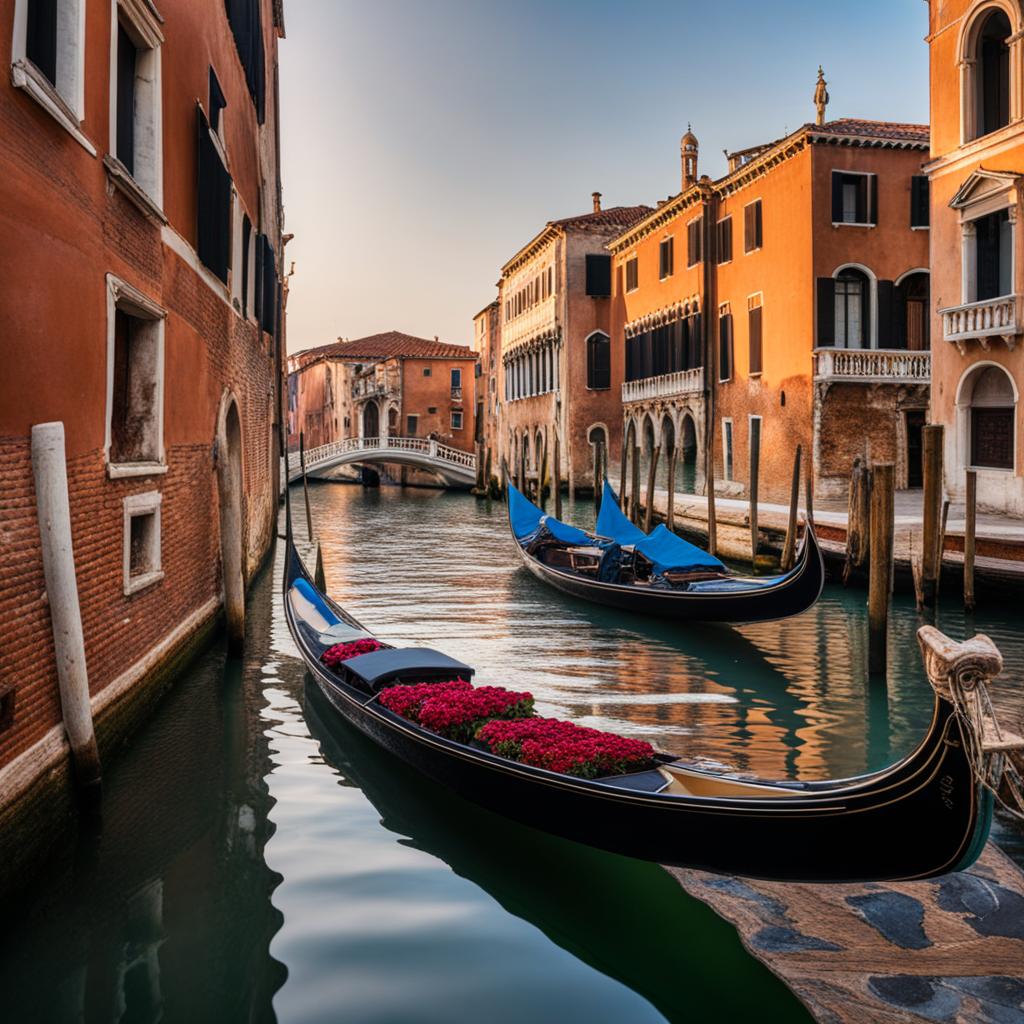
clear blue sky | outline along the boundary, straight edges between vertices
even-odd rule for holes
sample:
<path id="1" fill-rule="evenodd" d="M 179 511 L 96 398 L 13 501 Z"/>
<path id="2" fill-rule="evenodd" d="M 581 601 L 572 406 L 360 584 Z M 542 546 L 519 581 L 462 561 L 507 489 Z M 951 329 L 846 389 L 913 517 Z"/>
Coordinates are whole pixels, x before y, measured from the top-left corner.
<path id="1" fill-rule="evenodd" d="M 806 0 L 718 0 L 714 3 L 583 0 L 294 0 L 286 5 L 287 38 L 281 45 L 283 171 L 287 229 L 296 234 L 286 253 L 296 264 L 288 311 L 289 351 L 391 329 L 468 344 L 473 314 L 493 298 L 500 266 L 548 220 L 588 211 L 594 189 L 603 192 L 605 206 L 653 203 L 679 190 L 679 138 L 690 121 L 700 141 L 700 172 L 716 177 L 725 171 L 723 148 L 738 149 L 775 138 L 814 118 L 812 99 L 818 63 L 823 64 L 831 95 L 828 116 L 927 121 L 927 5 L 921 0 L 863 0 L 854 5 Z"/>

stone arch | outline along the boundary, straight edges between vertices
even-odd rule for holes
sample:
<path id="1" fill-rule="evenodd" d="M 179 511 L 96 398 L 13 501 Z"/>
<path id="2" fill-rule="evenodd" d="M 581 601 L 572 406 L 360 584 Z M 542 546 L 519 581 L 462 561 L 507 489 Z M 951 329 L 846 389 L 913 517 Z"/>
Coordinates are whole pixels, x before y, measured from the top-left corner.
<path id="1" fill-rule="evenodd" d="M 377 402 L 371 400 L 366 403 L 362 411 L 361 420 L 362 438 L 375 438 L 380 436 L 380 410 Z"/>
<path id="2" fill-rule="evenodd" d="M 1018 423 L 1019 392 L 1012 375 L 1001 364 L 991 361 L 979 361 L 966 370 L 958 383 L 956 401 L 959 466 L 990 470 L 1014 470 L 1016 465 L 1016 438 Z"/>
<path id="3" fill-rule="evenodd" d="M 231 391 L 225 390 L 222 396 L 216 426 L 216 458 L 221 564 L 229 653 L 235 656 L 241 655 L 244 644 L 245 599 L 244 537 L 245 503 L 241 417 L 237 399 Z"/>
<path id="4" fill-rule="evenodd" d="M 962 23 L 958 47 L 960 73 L 960 126 L 961 143 L 966 143 L 1004 127 L 1020 117 L 1020 66 L 1021 46 L 1019 37 L 1024 28 L 1020 4 L 1011 0 L 980 0 Z M 1007 82 L 1005 94 L 998 97 L 1002 110 L 986 110 L 984 102 L 986 76 L 995 72 L 998 79 L 1002 70 L 991 66 L 992 57 L 1004 62 Z M 1000 54 L 993 53 L 985 40 L 995 41 L 1002 37 L 1006 49 Z"/>
<path id="5" fill-rule="evenodd" d="M 859 275 L 865 280 L 867 288 L 866 299 L 866 308 L 867 330 L 862 330 L 861 347 L 866 348 L 877 348 L 878 343 L 877 334 L 877 310 L 878 306 L 877 291 L 877 276 L 868 266 L 859 263 L 849 262 L 841 264 L 835 268 L 832 274 L 833 279 L 838 282 L 841 276 L 853 278 Z M 836 343 L 839 348 L 838 337 Z"/>

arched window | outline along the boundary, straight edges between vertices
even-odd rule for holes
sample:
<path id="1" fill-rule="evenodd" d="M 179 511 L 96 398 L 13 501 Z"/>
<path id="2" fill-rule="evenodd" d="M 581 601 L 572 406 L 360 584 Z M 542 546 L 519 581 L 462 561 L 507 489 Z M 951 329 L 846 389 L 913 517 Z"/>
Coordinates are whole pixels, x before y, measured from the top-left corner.
<path id="1" fill-rule="evenodd" d="M 1008 375 L 1000 366 L 988 365 L 976 369 L 964 384 L 970 390 L 966 396 L 969 402 L 969 461 L 971 466 L 981 468 L 1014 469 L 1015 396 L 1012 383 Z"/>
<path id="2" fill-rule="evenodd" d="M 1010 119 L 1010 56 L 1008 40 L 1013 31 L 1006 13 L 1000 9 L 994 9 L 985 17 L 980 26 L 974 51 L 974 87 L 975 113 L 974 132 L 970 137 L 975 138 L 991 133 L 1007 125 Z"/>
<path id="3" fill-rule="evenodd" d="M 894 325 L 896 332 L 896 347 L 916 351 L 928 350 L 930 346 L 929 313 L 929 274 L 925 271 L 918 271 L 904 276 L 896 286 L 897 316 Z"/>
<path id="4" fill-rule="evenodd" d="M 840 347 L 853 348 L 862 348 L 870 345 L 870 296 L 868 279 L 864 273 L 854 268 L 846 268 L 839 273 L 835 279 L 835 344 Z"/>
<path id="5" fill-rule="evenodd" d="M 609 336 L 601 332 L 596 332 L 587 339 L 587 388 L 594 390 L 606 390 L 610 388 L 610 341 Z"/>
<path id="6" fill-rule="evenodd" d="M 365 407 L 363 413 L 363 438 L 375 438 L 379 436 L 379 410 L 376 402 L 370 401 Z"/>

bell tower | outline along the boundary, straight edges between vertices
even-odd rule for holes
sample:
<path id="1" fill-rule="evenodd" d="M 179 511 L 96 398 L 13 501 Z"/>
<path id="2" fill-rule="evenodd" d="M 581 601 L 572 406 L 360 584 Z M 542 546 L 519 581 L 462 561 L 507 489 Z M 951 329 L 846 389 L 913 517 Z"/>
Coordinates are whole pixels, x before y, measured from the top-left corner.
<path id="1" fill-rule="evenodd" d="M 680 145 L 682 171 L 681 182 L 683 191 L 693 186 L 697 180 L 698 141 L 689 124 L 687 131 L 683 136 Z"/>

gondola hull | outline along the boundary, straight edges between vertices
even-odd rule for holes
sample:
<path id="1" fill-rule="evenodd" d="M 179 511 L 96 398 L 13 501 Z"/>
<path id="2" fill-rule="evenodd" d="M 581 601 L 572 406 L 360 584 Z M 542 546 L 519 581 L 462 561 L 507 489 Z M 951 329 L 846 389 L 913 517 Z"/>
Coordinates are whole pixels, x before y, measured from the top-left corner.
<path id="1" fill-rule="evenodd" d="M 309 579 L 294 549 L 288 547 L 285 608 L 289 626 L 316 683 L 339 714 L 384 749 L 469 800 L 531 827 L 613 852 L 661 863 L 780 880 L 838 882 L 931 877 L 973 861 L 987 832 L 989 807 L 973 777 L 959 723 L 949 705 L 937 698 L 934 719 L 925 740 L 913 755 L 882 773 L 839 783 L 785 784 L 802 791 L 797 795 L 756 798 L 683 797 L 631 790 L 620 783 L 585 780 L 522 765 L 432 733 L 381 708 L 372 697 L 324 667 L 318 659 L 322 652 L 287 600 L 289 582 L 300 576 Z M 353 622 L 338 606 L 330 605 L 341 617 Z"/>

